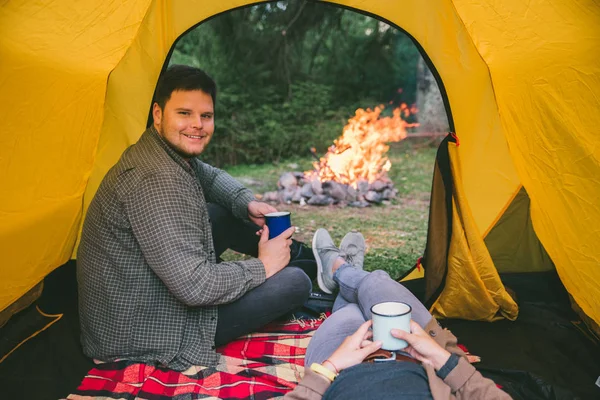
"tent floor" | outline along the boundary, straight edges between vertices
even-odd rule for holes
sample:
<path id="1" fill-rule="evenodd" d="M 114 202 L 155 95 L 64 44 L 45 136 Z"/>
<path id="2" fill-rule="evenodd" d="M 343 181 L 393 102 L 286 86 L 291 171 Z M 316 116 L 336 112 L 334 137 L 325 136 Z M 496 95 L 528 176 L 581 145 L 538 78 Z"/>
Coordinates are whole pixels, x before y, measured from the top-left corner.
<path id="1" fill-rule="evenodd" d="M 520 315 L 516 321 L 501 320 L 494 323 L 448 319 L 441 321 L 443 326 L 451 330 L 473 355 L 480 356 L 482 361 L 475 366 L 483 375 L 492 379 L 516 399 L 600 399 L 600 387 L 596 387 L 596 379 L 600 379 L 600 346 L 571 308 L 567 293 L 556 272 L 508 274 L 501 275 L 504 285 L 516 292 Z M 404 284 L 421 299 L 424 292 L 424 280 Z"/>
<path id="2" fill-rule="evenodd" d="M 483 374 L 493 379 L 517 399 L 600 399 L 600 389 L 594 385 L 600 373 L 600 349 L 584 327 L 579 328 L 570 321 L 579 320 L 569 307 L 565 291 L 555 273 L 503 275 L 504 282 L 517 293 L 520 307 L 520 316 L 516 322 L 502 321 L 492 323 L 452 320 L 444 320 L 442 324 L 452 330 L 474 355 L 481 356 L 482 362 L 476 365 Z M 93 363 L 83 355 L 79 342 L 76 284 L 74 263 L 70 262 L 46 277 L 44 291 L 37 304 L 45 314 L 63 314 L 62 318 L 49 328 L 22 345 L 0 364 L 0 398 L 15 398 L 55 399 L 65 397 L 76 388 Z M 45 326 L 49 319 L 40 315 L 34 305 L 13 317 L 0 331 L 2 354 L 10 343 L 16 343 Z M 422 281 L 418 280 L 406 284 L 419 298 L 423 288 Z"/>

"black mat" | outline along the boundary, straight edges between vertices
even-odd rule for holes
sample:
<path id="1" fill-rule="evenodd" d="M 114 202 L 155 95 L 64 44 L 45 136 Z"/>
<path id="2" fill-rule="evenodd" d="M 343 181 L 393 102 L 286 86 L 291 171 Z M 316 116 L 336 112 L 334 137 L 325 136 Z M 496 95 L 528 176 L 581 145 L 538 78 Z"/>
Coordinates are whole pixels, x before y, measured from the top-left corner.
<path id="1" fill-rule="evenodd" d="M 42 311 L 48 314 L 63 314 L 63 317 L 49 328 L 28 341 L 11 354 L 0 366 L 0 398 L 21 399 L 57 399 L 66 397 L 78 386 L 85 375 L 93 366 L 93 362 L 83 355 L 79 340 L 79 330 L 75 268 L 74 261 L 57 269 L 45 279 L 44 291 L 37 304 Z M 41 326 L 35 307 L 30 307 L 13 317 L 0 331 L 2 337 L 14 337 L 21 334 L 24 339 Z M 14 320 L 29 317 L 35 322 L 30 327 L 31 332 L 16 329 Z"/>
<path id="2" fill-rule="evenodd" d="M 521 316 L 516 322 L 502 321 L 493 323 L 447 320 L 442 323 L 453 331 L 472 353 L 482 357 L 482 363 L 475 365 L 484 375 L 493 379 L 516 399 L 600 399 L 600 389 L 593 384 L 600 374 L 600 347 L 585 335 L 585 329 L 579 329 L 571 322 L 578 320 L 568 305 L 565 291 L 555 273 L 502 276 L 505 283 L 518 293 Z M 72 262 L 60 268 L 47 277 L 43 294 L 37 304 L 46 314 L 64 314 L 56 323 L 21 346 L 0 364 L 0 398 L 56 399 L 65 397 L 77 387 L 93 363 L 82 354 L 79 339 L 75 269 Z M 0 337 L 15 341 L 47 323 L 32 306 L 16 316 L 0 331 Z M 406 284 L 418 296 L 423 292 L 422 280 Z"/>

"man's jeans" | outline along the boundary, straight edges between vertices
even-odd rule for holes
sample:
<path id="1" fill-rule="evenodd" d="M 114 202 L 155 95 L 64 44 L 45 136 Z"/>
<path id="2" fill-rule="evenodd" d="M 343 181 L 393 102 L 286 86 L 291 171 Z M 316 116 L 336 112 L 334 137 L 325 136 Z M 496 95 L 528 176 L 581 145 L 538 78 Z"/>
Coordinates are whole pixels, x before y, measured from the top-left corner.
<path id="1" fill-rule="evenodd" d="M 392 279 L 385 271 L 379 270 L 370 273 L 353 267 L 348 264 L 344 264 L 334 273 L 334 279 L 339 285 L 339 293 L 334 304 L 332 315 L 318 328 L 310 342 L 307 351 L 305 365 L 310 365 L 314 362 L 321 363 L 334 352 L 346 337 L 356 332 L 360 325 L 371 318 L 371 308 L 374 304 L 391 301 L 408 303 L 412 308 L 411 318 L 423 327 L 431 320 L 432 316 L 422 303 L 405 287 Z"/>
<path id="2" fill-rule="evenodd" d="M 279 317 L 301 307 L 307 299 L 312 289 L 312 283 L 308 276 L 300 268 L 288 266 L 232 303 L 220 305 L 218 309 L 218 320 L 215 341 L 217 346 L 225 344 L 240 336 L 250 333 Z M 258 243 L 259 239 L 256 232 L 259 228 L 253 224 L 242 221 L 236 218 L 223 207 L 209 203 L 208 209 L 211 222 L 214 245 L 217 258 L 228 248 L 254 257 L 258 257 Z"/>

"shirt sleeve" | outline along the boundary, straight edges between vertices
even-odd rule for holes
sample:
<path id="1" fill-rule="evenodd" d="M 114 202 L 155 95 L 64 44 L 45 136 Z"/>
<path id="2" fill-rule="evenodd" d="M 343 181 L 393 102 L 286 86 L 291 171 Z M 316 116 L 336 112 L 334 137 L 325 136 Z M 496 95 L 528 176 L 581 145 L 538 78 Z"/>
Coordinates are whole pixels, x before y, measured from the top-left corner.
<path id="1" fill-rule="evenodd" d="M 435 318 L 432 318 L 424 329 L 441 346 L 450 352 L 451 356 L 446 363 L 438 372 L 434 372 L 432 367 L 426 367 L 426 370 L 430 370 L 435 378 L 441 378 L 445 384 L 449 386 L 452 392 L 458 400 L 469 399 L 504 400 L 511 398 L 508 394 L 497 387 L 493 381 L 484 377 L 469 363 L 463 350 L 458 346 L 456 337 L 449 330 L 442 328 Z M 432 377 L 428 372 L 428 376 L 431 383 Z"/>
<path id="2" fill-rule="evenodd" d="M 293 391 L 289 392 L 284 396 L 283 400 L 320 400 L 329 387 L 331 382 L 324 377 L 314 372 L 307 367 L 305 367 L 305 374 L 303 378 Z"/>
<path id="3" fill-rule="evenodd" d="M 196 160 L 197 173 L 207 201 L 221 205 L 231 211 L 236 218 L 248 220 L 248 204 L 255 199 L 253 193 L 234 178 L 223 170 L 216 168 L 200 161 Z"/>
<path id="4" fill-rule="evenodd" d="M 192 187 L 180 177 L 152 175 L 139 182 L 126 198 L 125 205 L 133 233 L 138 243 L 144 258 L 149 266 L 180 301 L 191 306 L 217 305 L 232 302 L 265 280 L 264 264 L 258 259 L 217 264 L 210 262 L 211 258 L 201 240 L 206 234 L 202 216 L 202 203 L 196 189 Z"/>
<path id="5" fill-rule="evenodd" d="M 453 353 L 451 355 L 444 365 L 437 371 L 436 372 L 437 376 L 441 378 L 442 380 L 446 378 L 449 373 L 456 367 L 458 363 L 460 358 L 457 354 Z"/>
<path id="6" fill-rule="evenodd" d="M 508 400 L 512 399 L 510 395 L 497 387 L 495 383 L 491 380 L 482 376 L 480 372 L 475 369 L 465 358 L 459 358 L 458 363 L 447 375 L 444 380 L 458 400 L 476 399 L 495 400 Z"/>

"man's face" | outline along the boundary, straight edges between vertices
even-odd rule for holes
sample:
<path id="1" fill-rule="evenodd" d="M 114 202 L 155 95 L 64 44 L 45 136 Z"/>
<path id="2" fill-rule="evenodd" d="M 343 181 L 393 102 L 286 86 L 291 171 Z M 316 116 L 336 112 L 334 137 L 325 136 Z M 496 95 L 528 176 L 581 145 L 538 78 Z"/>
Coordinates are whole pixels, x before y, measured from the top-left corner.
<path id="1" fill-rule="evenodd" d="M 173 92 L 162 110 L 155 102 L 153 106 L 153 113 L 154 125 L 161 137 L 180 155 L 185 158 L 195 157 L 202 153 L 210 141 L 214 131 L 214 105 L 210 95 L 200 90 L 185 91 L 179 90 Z"/>

